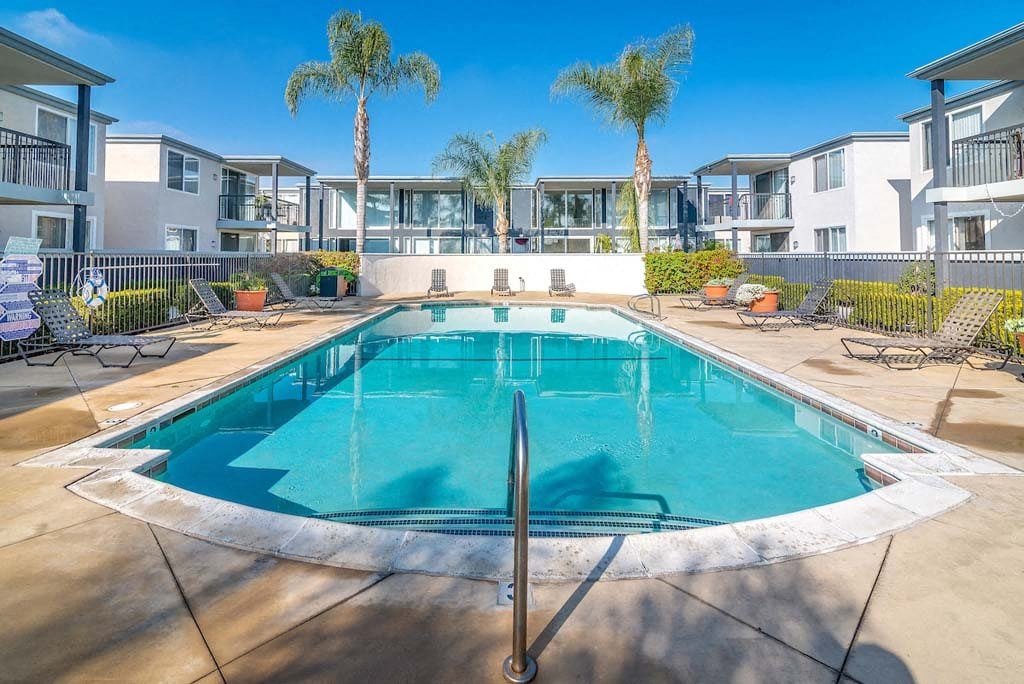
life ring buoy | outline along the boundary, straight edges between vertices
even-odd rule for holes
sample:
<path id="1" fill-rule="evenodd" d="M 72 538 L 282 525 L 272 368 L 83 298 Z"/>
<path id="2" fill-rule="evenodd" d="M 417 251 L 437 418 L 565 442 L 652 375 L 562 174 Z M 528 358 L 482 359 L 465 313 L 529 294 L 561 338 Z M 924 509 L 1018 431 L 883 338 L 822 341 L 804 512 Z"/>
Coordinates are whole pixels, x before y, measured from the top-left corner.
<path id="1" fill-rule="evenodd" d="M 109 295 L 109 289 L 101 272 L 93 272 L 85 281 L 80 292 L 82 299 L 87 306 L 91 308 L 97 308 L 103 305 L 106 301 Z"/>

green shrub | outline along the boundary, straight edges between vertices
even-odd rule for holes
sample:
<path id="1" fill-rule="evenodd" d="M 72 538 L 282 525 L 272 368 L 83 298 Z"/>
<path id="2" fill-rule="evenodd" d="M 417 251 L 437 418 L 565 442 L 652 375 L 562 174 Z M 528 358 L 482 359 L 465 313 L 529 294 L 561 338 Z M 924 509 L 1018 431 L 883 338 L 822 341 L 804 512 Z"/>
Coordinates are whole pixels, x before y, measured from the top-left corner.
<path id="1" fill-rule="evenodd" d="M 358 275 L 360 271 L 360 261 L 359 254 L 355 252 L 341 252 L 319 251 L 310 253 L 316 263 L 316 269 L 327 267 L 339 267 L 344 268 L 353 273 Z"/>
<path id="2" fill-rule="evenodd" d="M 713 250 L 715 251 L 649 253 L 644 256 L 645 270 L 645 287 L 649 293 L 676 293 L 691 292 L 699 289 L 710 280 L 716 278 L 734 278 L 744 271 L 744 265 L 727 250 Z"/>
<path id="3" fill-rule="evenodd" d="M 109 294 L 105 303 L 98 308 L 90 309 L 79 296 L 73 296 L 72 303 L 88 322 L 94 334 L 118 334 L 134 332 L 166 324 L 171 320 L 171 298 L 168 291 L 162 288 L 140 289 L 116 291 Z"/>

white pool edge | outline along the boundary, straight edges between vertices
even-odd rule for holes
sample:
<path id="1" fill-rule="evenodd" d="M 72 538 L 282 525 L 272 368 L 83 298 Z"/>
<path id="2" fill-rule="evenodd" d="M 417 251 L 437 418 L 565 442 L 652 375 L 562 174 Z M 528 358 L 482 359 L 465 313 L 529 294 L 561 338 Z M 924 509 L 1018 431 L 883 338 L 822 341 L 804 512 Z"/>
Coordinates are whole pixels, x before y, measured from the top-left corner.
<path id="1" fill-rule="evenodd" d="M 530 580 L 536 582 L 628 579 L 749 567 L 815 555 L 873 541 L 949 511 L 970 499 L 972 494 L 946 479 L 959 476 L 1017 475 L 1021 472 L 831 395 L 795 379 L 657 322 L 643 319 L 619 306 L 561 303 L 557 306 L 610 310 L 699 353 L 770 382 L 848 418 L 928 451 L 862 455 L 866 468 L 894 483 L 844 501 L 772 517 L 694 530 L 586 538 L 534 538 L 530 540 Z M 262 362 L 144 412 L 119 425 L 19 464 L 30 467 L 90 468 L 94 471 L 67 487 L 81 497 L 141 520 L 204 540 L 252 552 L 332 566 L 376 572 L 404 572 L 494 580 L 512 577 L 512 539 L 508 537 L 457 535 L 368 527 L 278 513 L 209 497 L 149 478 L 145 473 L 168 457 L 165 451 L 109 447 L 185 412 L 197 409 L 349 331 L 386 316 L 404 305 L 396 304 L 301 343 L 271 362 Z M 515 302 L 519 305 L 551 306 L 550 302 Z M 491 305 L 490 301 L 461 302 L 457 305 Z"/>

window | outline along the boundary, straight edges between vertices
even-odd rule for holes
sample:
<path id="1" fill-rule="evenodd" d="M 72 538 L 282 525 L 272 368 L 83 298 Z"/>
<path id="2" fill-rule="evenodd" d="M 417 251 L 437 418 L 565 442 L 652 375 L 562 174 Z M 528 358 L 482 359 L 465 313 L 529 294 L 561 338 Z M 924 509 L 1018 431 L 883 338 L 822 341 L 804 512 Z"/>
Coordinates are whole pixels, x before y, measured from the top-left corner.
<path id="1" fill-rule="evenodd" d="M 970 109 L 955 113 L 947 117 L 947 160 L 951 160 L 951 141 L 977 135 L 983 132 L 982 107 L 975 107 Z M 927 121 L 922 126 L 922 145 L 923 153 L 922 166 L 923 170 L 930 170 L 932 166 L 932 121 Z"/>
<path id="2" fill-rule="evenodd" d="M 845 187 L 845 150 L 839 149 L 814 158 L 814 191 L 819 192 Z"/>
<path id="3" fill-rule="evenodd" d="M 593 196 L 593 191 L 582 191 L 578 192 L 566 192 L 566 204 L 568 215 L 568 227 L 573 228 L 589 228 L 593 226 L 593 211 L 594 207 Z"/>
<path id="4" fill-rule="evenodd" d="M 561 191 L 544 193 L 541 211 L 543 228 L 565 228 L 565 212 L 566 208 L 565 203 L 565 193 Z"/>
<path id="5" fill-rule="evenodd" d="M 199 158 L 192 156 L 188 156 L 173 150 L 167 150 L 167 188 L 197 195 L 199 194 Z"/>
<path id="6" fill-rule="evenodd" d="M 846 232 L 845 225 L 836 227 L 829 227 L 815 230 L 815 251 L 820 252 L 843 252 L 847 251 Z"/>
<path id="7" fill-rule="evenodd" d="M 167 226 L 165 229 L 165 250 L 172 251 L 195 252 L 197 248 L 197 230 L 193 228 L 181 226 Z"/>
<path id="8" fill-rule="evenodd" d="M 42 240 L 40 249 L 56 249 L 71 250 L 73 246 L 73 216 L 69 214 L 64 214 L 33 212 L 33 237 Z M 86 230 L 85 243 L 87 249 L 95 249 L 96 217 L 88 217 L 86 221 Z"/>
<path id="9" fill-rule="evenodd" d="M 651 191 L 649 200 L 648 211 L 648 222 L 650 227 L 660 227 L 664 228 L 669 226 L 669 189 L 656 189 Z"/>
<path id="10" fill-rule="evenodd" d="M 71 147 L 71 170 L 75 169 L 75 149 L 77 137 L 77 119 L 48 109 L 38 108 L 36 134 L 40 137 L 57 142 L 67 144 Z M 96 147 L 97 125 L 90 122 L 88 152 L 89 166 L 88 170 L 90 174 L 96 174 Z"/>
<path id="11" fill-rule="evenodd" d="M 781 252 L 788 251 L 788 233 L 784 232 L 777 232 L 753 235 L 753 240 L 752 251 L 759 252 Z"/>
<path id="12" fill-rule="evenodd" d="M 955 251 L 986 250 L 985 215 L 960 216 L 949 218 L 947 241 L 949 250 Z M 930 218 L 927 222 L 927 249 L 935 250 L 935 239 L 934 220 Z"/>

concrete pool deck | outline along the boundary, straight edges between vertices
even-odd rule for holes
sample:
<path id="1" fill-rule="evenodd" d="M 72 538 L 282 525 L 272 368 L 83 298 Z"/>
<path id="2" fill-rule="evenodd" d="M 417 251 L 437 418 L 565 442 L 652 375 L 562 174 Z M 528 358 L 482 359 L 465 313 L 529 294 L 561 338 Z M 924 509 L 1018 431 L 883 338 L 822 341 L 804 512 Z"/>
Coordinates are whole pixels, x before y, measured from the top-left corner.
<path id="1" fill-rule="evenodd" d="M 0 365 L 0 587 L 0 661 L 6 665 L 0 679 L 25 680 L 256 681 L 263 680 L 403 681 L 426 673 L 443 681 L 497 681 L 510 644 L 510 611 L 497 605 L 494 582 L 353 571 L 310 565 L 217 546 L 112 512 L 63 489 L 91 469 L 13 468 L 13 464 L 95 432 L 106 419 L 132 415 L 282 352 L 383 303 L 350 304 L 337 314 L 289 314 L 280 329 L 257 332 L 180 333 L 182 340 L 166 362 L 145 361 L 128 372 L 102 369 L 89 359 L 71 359 L 53 369 Z M 539 681 L 676 681 L 680 680 L 799 681 L 948 681 L 1012 679 L 1024 661 L 1019 625 L 1024 617 L 1024 533 L 1024 477 L 970 477 L 956 482 L 976 495 L 968 503 L 934 520 L 866 545 L 761 568 L 608 583 L 589 581 L 535 586 L 530 641 L 540 664 Z M 841 357 L 840 331 L 760 333 L 740 329 L 733 313 L 684 311 L 665 298 L 667 324 L 895 419 L 920 423 L 927 431 L 1011 466 L 1024 467 L 1024 387 L 1012 373 L 943 366 L 901 373 Z M 574 300 L 622 304 L 625 298 L 580 296 Z M 106 407 L 137 401 L 143 406 L 116 413 Z M 458 296 L 488 299 L 478 292 Z"/>

